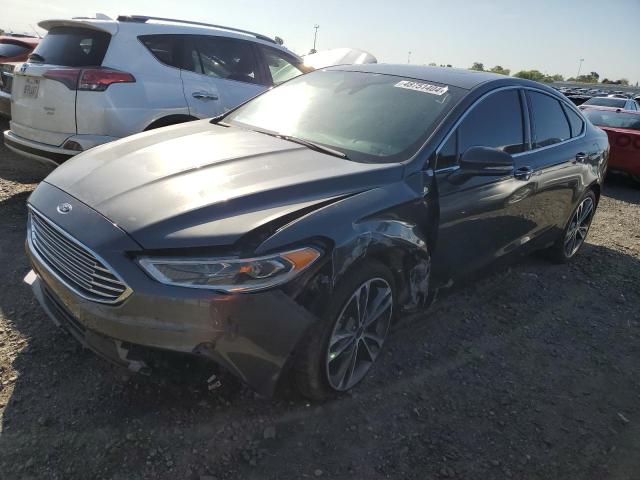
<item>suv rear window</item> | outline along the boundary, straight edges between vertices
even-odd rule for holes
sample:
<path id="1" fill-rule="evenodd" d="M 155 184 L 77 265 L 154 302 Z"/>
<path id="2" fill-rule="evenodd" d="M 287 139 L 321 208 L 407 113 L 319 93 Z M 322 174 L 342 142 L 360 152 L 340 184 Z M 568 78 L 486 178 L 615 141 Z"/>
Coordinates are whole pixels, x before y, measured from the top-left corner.
<path id="1" fill-rule="evenodd" d="M 72 67 L 79 67 L 100 66 L 106 53 L 112 35 L 105 32 L 89 29 L 73 27 L 53 27 L 33 52 L 35 58 L 30 58 L 29 62 L 33 62 Z"/>
<path id="2" fill-rule="evenodd" d="M 7 57 L 12 57 L 22 55 L 30 51 L 30 48 L 20 45 L 9 43 L 0 43 L 0 59 Z"/>

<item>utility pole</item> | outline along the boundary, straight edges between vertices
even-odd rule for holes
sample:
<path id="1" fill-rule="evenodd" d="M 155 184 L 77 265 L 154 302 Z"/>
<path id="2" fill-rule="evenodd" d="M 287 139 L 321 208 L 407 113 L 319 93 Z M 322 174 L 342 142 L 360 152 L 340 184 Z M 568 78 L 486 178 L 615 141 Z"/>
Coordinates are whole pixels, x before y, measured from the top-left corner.
<path id="1" fill-rule="evenodd" d="M 410 64 L 411 51 L 408 51 L 407 63 Z"/>
<path id="2" fill-rule="evenodd" d="M 319 26 L 317 23 L 314 27 L 315 30 L 314 37 L 313 47 L 310 53 L 316 53 L 317 50 L 316 49 L 317 35 L 319 27 Z"/>
<path id="3" fill-rule="evenodd" d="M 577 80 L 577 79 L 580 75 L 582 64 L 584 60 L 582 57 L 580 60 L 579 58 L 579 65 L 578 72 L 576 76 L 576 82 Z"/>

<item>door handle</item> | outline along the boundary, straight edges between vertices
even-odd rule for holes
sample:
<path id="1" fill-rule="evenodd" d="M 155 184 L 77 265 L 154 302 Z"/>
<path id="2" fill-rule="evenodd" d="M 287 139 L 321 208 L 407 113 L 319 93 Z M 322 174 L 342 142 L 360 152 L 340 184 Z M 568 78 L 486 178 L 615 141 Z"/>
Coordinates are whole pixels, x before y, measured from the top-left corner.
<path id="1" fill-rule="evenodd" d="M 192 92 L 192 97 L 201 100 L 218 100 L 218 95 L 203 91 Z"/>
<path id="2" fill-rule="evenodd" d="M 582 152 L 576 153 L 575 160 L 580 163 L 585 163 L 588 158 L 588 155 Z"/>
<path id="3" fill-rule="evenodd" d="M 528 181 L 531 177 L 533 173 L 533 169 L 532 168 L 528 166 L 524 166 L 519 168 L 514 171 L 514 177 L 519 180 Z"/>

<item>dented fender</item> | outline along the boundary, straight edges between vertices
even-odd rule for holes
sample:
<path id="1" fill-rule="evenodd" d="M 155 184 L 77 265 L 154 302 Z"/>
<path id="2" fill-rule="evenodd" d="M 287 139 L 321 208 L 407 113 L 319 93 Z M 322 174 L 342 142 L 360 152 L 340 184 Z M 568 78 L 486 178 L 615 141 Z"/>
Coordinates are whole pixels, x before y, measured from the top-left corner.
<path id="1" fill-rule="evenodd" d="M 325 262 L 329 264 L 314 280 L 318 285 L 311 285 L 317 296 L 331 294 L 335 286 L 354 265 L 366 259 L 375 259 L 383 263 L 391 269 L 396 280 L 400 303 L 404 310 L 412 310 L 426 304 L 430 267 L 430 235 L 434 230 L 434 207 L 431 200 L 423 195 L 424 185 L 421 174 L 402 181 L 358 193 L 327 205 L 289 223 L 263 242 L 258 249 L 258 253 L 280 249 L 306 238 L 310 241 L 321 240 L 327 247 Z M 396 199 L 392 204 L 389 199 Z"/>

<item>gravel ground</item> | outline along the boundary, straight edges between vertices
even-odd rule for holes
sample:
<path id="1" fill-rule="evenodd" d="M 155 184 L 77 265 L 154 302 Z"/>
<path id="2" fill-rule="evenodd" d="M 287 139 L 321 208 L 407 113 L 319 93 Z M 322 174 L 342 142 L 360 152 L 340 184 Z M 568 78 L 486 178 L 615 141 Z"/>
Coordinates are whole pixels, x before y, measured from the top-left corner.
<path id="1" fill-rule="evenodd" d="M 428 312 L 401 321 L 388 341 L 386 354 L 371 376 L 351 394 L 323 404 L 311 404 L 291 393 L 275 399 L 261 399 L 231 379 L 212 392 L 203 385 L 210 371 L 201 364 L 184 364 L 161 378 L 130 378 L 78 346 L 46 318 L 21 280 L 29 268 L 22 249 L 25 235 L 25 200 L 48 170 L 21 160 L 0 144 L 0 478 L 129 479 L 324 478 L 587 479 L 640 479 L 640 191 L 623 179 L 608 180 L 586 247 L 570 266 L 556 266 L 534 256 L 497 268 L 454 289 L 440 298 Z"/>

